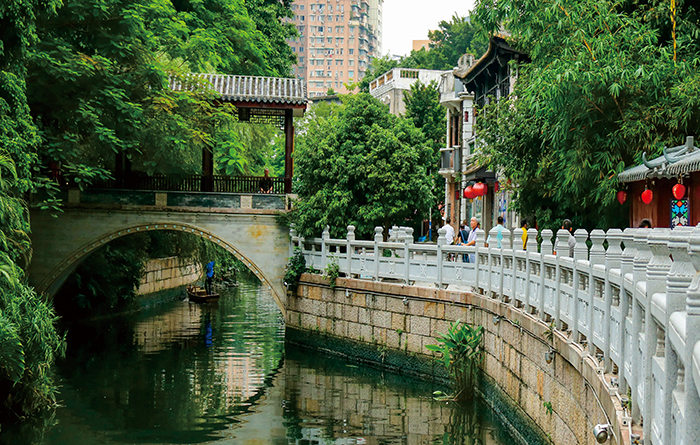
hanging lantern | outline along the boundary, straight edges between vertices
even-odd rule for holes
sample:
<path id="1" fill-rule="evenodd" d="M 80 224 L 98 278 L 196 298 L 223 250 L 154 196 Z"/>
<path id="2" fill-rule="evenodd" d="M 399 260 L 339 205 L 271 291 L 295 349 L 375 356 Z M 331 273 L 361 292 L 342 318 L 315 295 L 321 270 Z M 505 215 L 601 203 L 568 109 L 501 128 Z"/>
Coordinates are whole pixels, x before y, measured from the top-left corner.
<path id="1" fill-rule="evenodd" d="M 627 198 L 627 192 L 626 192 L 622 190 L 617 192 L 617 199 L 618 201 L 621 205 L 624 204 Z"/>
<path id="2" fill-rule="evenodd" d="M 498 181 L 497 180 L 494 184 L 494 192 L 497 193 L 500 191 L 500 185 Z"/>
<path id="3" fill-rule="evenodd" d="M 683 184 L 679 183 L 672 188 L 672 190 L 673 196 L 678 200 L 682 199 L 685 196 L 686 188 Z"/>
<path id="4" fill-rule="evenodd" d="M 468 186 L 464 189 L 463 194 L 464 198 L 471 199 L 472 199 L 476 197 L 476 193 L 475 195 L 472 185 Z"/>
<path id="5" fill-rule="evenodd" d="M 642 201 L 646 204 L 650 204 L 653 198 L 653 193 L 651 190 L 647 189 L 646 189 L 642 192 L 641 197 Z"/>
<path id="6" fill-rule="evenodd" d="M 487 192 L 487 185 L 484 183 L 475 183 L 473 187 L 476 196 L 482 196 L 486 194 Z"/>

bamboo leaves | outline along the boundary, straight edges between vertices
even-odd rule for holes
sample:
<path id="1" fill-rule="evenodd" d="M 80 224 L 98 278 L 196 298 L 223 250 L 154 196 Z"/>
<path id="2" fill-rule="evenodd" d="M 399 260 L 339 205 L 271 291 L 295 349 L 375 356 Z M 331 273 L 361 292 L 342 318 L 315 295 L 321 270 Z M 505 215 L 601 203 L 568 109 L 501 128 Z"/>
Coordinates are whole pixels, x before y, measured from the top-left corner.
<path id="1" fill-rule="evenodd" d="M 483 326 L 473 327 L 458 320 L 451 324 L 447 332 L 440 335 L 438 345 L 426 345 L 426 349 L 441 354 L 440 360 L 453 378 L 457 392 L 456 399 L 469 399 L 473 397 L 474 389 L 483 357 Z"/>

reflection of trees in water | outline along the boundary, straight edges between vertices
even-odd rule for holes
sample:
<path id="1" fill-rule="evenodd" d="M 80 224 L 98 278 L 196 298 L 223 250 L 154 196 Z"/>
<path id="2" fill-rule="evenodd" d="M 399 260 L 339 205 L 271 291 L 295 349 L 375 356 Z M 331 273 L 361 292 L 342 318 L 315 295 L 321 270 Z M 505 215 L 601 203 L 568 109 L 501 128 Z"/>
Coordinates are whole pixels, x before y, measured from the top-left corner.
<path id="1" fill-rule="evenodd" d="M 224 293 L 217 305 L 200 305 L 184 302 L 175 302 L 167 308 L 157 307 L 126 317 L 104 319 L 92 324 L 70 327 L 69 357 L 62 365 L 64 380 L 73 387 L 91 389 L 79 394 L 80 400 L 70 402 L 90 407 L 85 415 L 95 421 L 107 419 L 120 430 L 121 440 L 130 441 L 168 437 L 168 433 L 177 435 L 178 441 L 196 443 L 240 421 L 237 416 L 250 410 L 265 391 L 271 375 L 280 367 L 283 354 L 283 334 L 278 309 L 270 295 L 261 293 L 259 286 L 244 285 Z"/>

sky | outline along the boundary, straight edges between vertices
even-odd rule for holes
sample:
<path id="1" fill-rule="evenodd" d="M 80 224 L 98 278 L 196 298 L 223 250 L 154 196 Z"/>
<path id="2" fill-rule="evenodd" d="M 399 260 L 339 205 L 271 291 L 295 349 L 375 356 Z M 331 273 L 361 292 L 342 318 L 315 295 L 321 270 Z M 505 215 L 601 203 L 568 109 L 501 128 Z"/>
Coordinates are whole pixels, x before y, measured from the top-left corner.
<path id="1" fill-rule="evenodd" d="M 473 7 L 474 0 L 383 0 L 383 31 L 382 56 L 390 52 L 394 55 L 408 55 L 412 48 L 412 40 L 428 40 L 428 31 L 437 29 L 440 21 L 450 21 L 455 12 L 462 16 L 466 16 Z"/>

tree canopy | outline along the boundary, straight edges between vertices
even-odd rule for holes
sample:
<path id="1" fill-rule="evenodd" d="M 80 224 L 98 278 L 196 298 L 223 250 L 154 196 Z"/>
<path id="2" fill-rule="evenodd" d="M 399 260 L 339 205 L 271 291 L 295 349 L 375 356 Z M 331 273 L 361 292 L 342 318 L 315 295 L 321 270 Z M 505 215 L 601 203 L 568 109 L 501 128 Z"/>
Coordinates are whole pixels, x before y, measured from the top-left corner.
<path id="1" fill-rule="evenodd" d="M 371 238 L 375 226 L 383 226 L 387 235 L 390 225 L 405 225 L 424 218 L 430 202 L 430 179 L 426 171 L 433 153 L 424 136 L 409 120 L 390 114 L 386 106 L 366 93 L 342 97 L 343 104 L 330 114 L 311 118 L 304 134 L 299 137 L 295 153 L 296 177 L 295 189 L 299 196 L 292 218 L 298 232 L 305 236 L 319 236 L 326 225 L 331 226 L 331 236 L 338 237 L 344 236 L 347 225 L 355 225 L 358 238 Z"/>
<path id="2" fill-rule="evenodd" d="M 571 218 L 576 225 L 592 228 L 626 225 L 626 215 L 614 198 L 619 186 L 616 175 L 625 168 L 638 163 L 643 152 L 654 155 L 665 145 L 679 145 L 700 124 L 698 35 L 700 31 L 697 13 L 690 2 L 678 1 L 673 11 L 668 3 L 654 0 L 639 2 L 617 2 L 590 0 L 558 0 L 551 2 L 498 0 L 478 0 L 474 14 L 485 29 L 495 33 L 503 26 L 512 33 L 511 42 L 517 49 L 529 53 L 532 63 L 520 65 L 514 95 L 480 112 L 477 123 L 482 145 L 481 156 L 516 183 L 516 205 L 523 214 L 535 214 L 541 226 L 558 227 L 562 218 Z"/>

